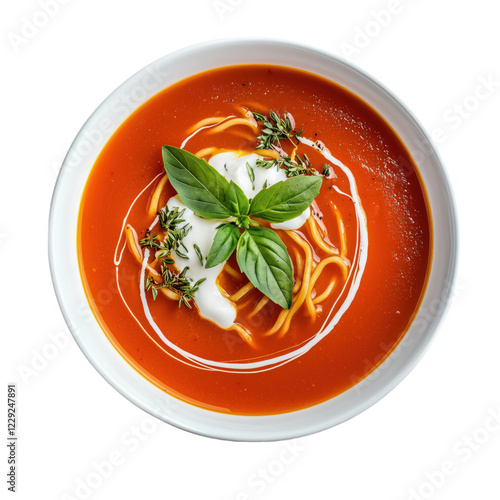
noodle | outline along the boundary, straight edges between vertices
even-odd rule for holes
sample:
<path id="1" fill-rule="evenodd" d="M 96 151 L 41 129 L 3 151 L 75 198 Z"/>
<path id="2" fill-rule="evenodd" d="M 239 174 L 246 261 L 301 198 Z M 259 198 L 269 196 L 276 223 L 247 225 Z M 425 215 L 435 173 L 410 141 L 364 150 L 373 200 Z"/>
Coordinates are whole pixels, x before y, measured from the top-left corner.
<path id="1" fill-rule="evenodd" d="M 241 278 L 241 273 L 236 270 L 233 268 L 226 262 L 226 263 L 223 268 L 223 271 L 227 272 L 229 275 L 235 278 Z"/>
<path id="2" fill-rule="evenodd" d="M 337 281 L 333 280 L 322 294 L 318 296 L 313 299 L 313 304 L 315 305 L 322 302 L 323 301 L 327 298 L 333 289 Z"/>
<path id="3" fill-rule="evenodd" d="M 307 222 L 309 227 L 311 231 L 311 234 L 315 242 L 322 250 L 331 255 L 338 254 L 338 250 L 335 248 L 327 244 L 321 236 L 319 231 L 315 217 L 314 216 L 308 218 Z"/>
<path id="4" fill-rule="evenodd" d="M 254 288 L 255 288 L 253 284 L 249 282 L 232 295 L 228 299 L 234 302 L 239 300 L 242 298 Z"/>
<path id="5" fill-rule="evenodd" d="M 201 120 L 188 129 L 187 132 L 188 135 L 205 126 L 220 123 L 232 117 L 208 117 L 206 118 Z"/>
<path id="6" fill-rule="evenodd" d="M 172 300 L 179 300 L 179 295 L 173 291 L 168 288 L 164 287 L 155 288 L 162 293 L 168 298 Z"/>
<path id="7" fill-rule="evenodd" d="M 254 316 L 256 314 L 268 303 L 270 299 L 266 296 L 264 295 L 260 300 L 253 310 L 253 311 L 248 314 L 249 319 L 250 318 Z"/>
<path id="8" fill-rule="evenodd" d="M 316 282 L 326 265 L 331 264 L 335 264 L 339 265 L 342 271 L 344 280 L 347 278 L 348 271 L 347 266 L 342 257 L 338 256 L 333 256 L 322 260 L 318 265 L 312 274 L 309 286 L 309 292 L 306 299 L 307 303 L 308 309 L 314 308 L 314 302 L 312 296 L 312 291 Z"/>
<path id="9" fill-rule="evenodd" d="M 337 221 L 340 237 L 341 251 L 340 253 L 341 257 L 345 258 L 347 253 L 346 238 L 345 227 L 339 211 L 337 207 L 335 205 L 333 208 Z"/>
<path id="10" fill-rule="evenodd" d="M 160 209 L 159 204 L 159 199 L 162 192 L 169 177 L 165 174 L 160 180 L 154 190 L 147 212 L 149 217 L 153 218 L 159 209 Z"/>
<path id="11" fill-rule="evenodd" d="M 202 158 L 206 156 L 211 156 L 217 152 L 218 150 L 218 148 L 212 147 L 207 147 L 209 148 L 204 148 L 195 153 L 195 156 Z"/>
<path id="12" fill-rule="evenodd" d="M 255 151 L 259 156 L 268 157 L 272 157 L 270 158 L 276 159 L 280 158 L 280 157 L 279 153 L 275 150 L 271 149 L 261 149 Z"/>
<path id="13" fill-rule="evenodd" d="M 258 133 L 258 126 L 253 123 L 247 118 L 231 118 L 231 119 L 220 124 L 210 129 L 208 133 L 217 133 L 223 131 L 232 126 L 240 125 L 244 125 L 249 127 L 256 133 Z"/>
<path id="14" fill-rule="evenodd" d="M 142 263 L 143 256 L 142 253 L 142 249 L 139 244 L 137 234 L 135 230 L 131 225 L 127 225 L 125 230 L 126 238 L 127 243 L 128 247 L 134 256 L 138 261 L 138 262 Z"/>
<path id="15" fill-rule="evenodd" d="M 253 345 L 253 340 L 251 335 L 243 328 L 239 325 L 237 324 L 233 324 L 230 328 L 230 329 L 235 330 L 246 343 L 250 345 Z"/>
<path id="16" fill-rule="evenodd" d="M 304 268 L 304 261 L 298 250 L 294 248 L 294 252 L 296 263 L 296 270 L 297 268 L 296 276 L 296 280 L 292 290 L 293 293 L 297 293 L 301 286 L 302 282 L 302 275 Z"/>

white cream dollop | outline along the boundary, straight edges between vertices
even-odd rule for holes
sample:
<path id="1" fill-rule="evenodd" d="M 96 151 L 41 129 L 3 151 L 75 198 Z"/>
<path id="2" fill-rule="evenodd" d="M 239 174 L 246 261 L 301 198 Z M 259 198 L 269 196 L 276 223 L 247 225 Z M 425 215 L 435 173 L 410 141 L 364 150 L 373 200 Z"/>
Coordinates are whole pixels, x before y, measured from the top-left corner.
<path id="1" fill-rule="evenodd" d="M 187 249 L 186 254 L 189 259 L 176 258 L 176 264 L 180 271 L 187 266 L 188 270 L 186 275 L 195 282 L 201 279 L 205 278 L 195 293 L 195 302 L 201 316 L 215 323 L 223 329 L 227 329 L 232 326 L 236 317 L 236 310 L 231 301 L 222 295 L 216 284 L 217 278 L 224 264 L 207 269 L 202 265 L 194 247 L 195 243 L 200 250 L 205 262 L 216 233 L 221 220 L 210 220 L 201 218 L 183 204 L 176 195 L 168 200 L 167 205 L 169 210 L 176 206 L 181 210 L 185 210 L 182 217 L 192 228 L 184 238 L 183 242 Z"/>

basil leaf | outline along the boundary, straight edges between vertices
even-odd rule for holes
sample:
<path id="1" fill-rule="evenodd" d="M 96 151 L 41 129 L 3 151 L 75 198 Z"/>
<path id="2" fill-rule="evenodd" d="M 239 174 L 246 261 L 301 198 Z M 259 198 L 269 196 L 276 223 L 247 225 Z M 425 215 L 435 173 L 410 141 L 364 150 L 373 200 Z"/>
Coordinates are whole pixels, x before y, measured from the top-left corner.
<path id="1" fill-rule="evenodd" d="M 271 222 L 283 222 L 297 217 L 303 213 L 305 209 L 309 207 L 314 199 L 319 193 L 322 182 L 322 177 L 318 176 L 305 176 L 301 175 L 286 179 L 260 191 L 253 199 L 250 208 L 249 215 Z"/>
<path id="2" fill-rule="evenodd" d="M 205 266 L 207 268 L 211 268 L 226 261 L 231 256 L 237 245 L 240 235 L 239 229 L 234 224 L 225 224 L 220 226 L 216 234 L 208 255 Z"/>
<path id="3" fill-rule="evenodd" d="M 243 215 L 247 215 L 249 210 L 250 205 L 249 201 L 246 196 L 242 189 L 235 183 L 231 180 L 229 184 L 229 188 L 226 192 L 226 203 L 232 215 L 237 216 Z"/>
<path id="4" fill-rule="evenodd" d="M 273 301 L 285 309 L 290 309 L 292 304 L 293 270 L 292 263 L 285 246 L 277 234 L 272 230 L 261 227 L 256 228 L 250 227 L 240 237 L 237 247 L 237 261 L 242 272 L 246 274 L 252 284 Z"/>
<path id="5" fill-rule="evenodd" d="M 162 151 L 164 166 L 170 182 L 178 194 L 183 203 L 200 217 L 208 218 L 223 219 L 231 215 L 225 195 L 230 183 L 205 161 L 184 150 L 170 146 L 163 146 Z"/>

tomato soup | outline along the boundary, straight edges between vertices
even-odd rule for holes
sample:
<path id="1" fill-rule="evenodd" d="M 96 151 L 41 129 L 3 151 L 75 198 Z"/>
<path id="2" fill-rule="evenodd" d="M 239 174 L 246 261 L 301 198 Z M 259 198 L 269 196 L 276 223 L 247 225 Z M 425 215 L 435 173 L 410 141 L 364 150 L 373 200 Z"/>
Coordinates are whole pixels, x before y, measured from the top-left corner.
<path id="1" fill-rule="evenodd" d="M 305 72 L 279 66 L 253 65 L 214 69 L 185 79 L 157 94 L 129 116 L 104 147 L 91 172 L 81 202 L 78 241 L 79 262 L 85 290 L 95 316 L 111 343 L 140 374 L 172 396 L 208 410 L 246 415 L 266 415 L 295 411 L 326 401 L 355 385 L 381 363 L 405 335 L 422 299 L 431 263 L 431 220 L 425 190 L 412 157 L 389 125 L 368 104 L 337 84 Z M 211 165 L 210 170 L 240 186 L 244 203 L 252 203 L 274 184 L 297 178 L 309 183 L 321 176 L 319 192 L 308 209 L 288 223 L 259 217 L 208 221 L 191 212 L 173 178 L 166 174 L 162 146 L 173 146 L 172 151 L 186 151 Z M 285 306 L 264 285 L 260 288 L 242 268 L 244 258 L 239 248 L 209 273 L 210 247 L 214 238 L 204 239 L 206 225 L 215 234 L 225 222 L 236 239 L 253 233 L 261 251 L 272 246 L 267 236 L 258 241 L 258 235 L 276 235 L 289 253 L 290 303 Z M 282 271 L 267 262 L 270 281 Z M 275 199 L 285 195 L 275 188 Z"/>

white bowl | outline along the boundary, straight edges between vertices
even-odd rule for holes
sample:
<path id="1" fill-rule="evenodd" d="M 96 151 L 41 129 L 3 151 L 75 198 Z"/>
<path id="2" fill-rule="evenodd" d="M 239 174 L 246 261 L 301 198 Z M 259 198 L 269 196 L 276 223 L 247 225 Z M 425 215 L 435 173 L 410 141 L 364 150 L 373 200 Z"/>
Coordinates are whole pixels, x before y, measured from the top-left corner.
<path id="1" fill-rule="evenodd" d="M 151 414 L 177 427 L 203 435 L 233 440 L 259 441 L 292 438 L 316 432 L 338 424 L 365 410 L 389 392 L 407 375 L 420 359 L 434 334 L 450 300 L 456 261 L 457 240 L 454 205 L 443 167 L 427 135 L 410 111 L 381 84 L 353 65 L 319 50 L 284 42 L 256 40 L 223 40 L 190 47 L 166 56 L 141 70 L 116 89 L 96 110 L 84 125 L 74 141 L 66 157 L 56 184 L 50 214 L 49 249 L 52 278 L 61 309 L 75 339 L 88 359 L 108 382 L 131 401 Z M 77 250 L 77 225 L 80 201 L 88 175 L 102 147 L 128 115 L 157 92 L 186 77 L 216 67 L 253 63 L 273 64 L 306 70 L 331 80 L 350 90 L 372 106 L 392 127 L 412 153 L 426 187 L 433 218 L 433 261 L 425 295 L 415 319 L 402 341 L 386 360 L 366 378 L 344 393 L 316 406 L 284 414 L 265 416 L 241 416 L 219 413 L 193 406 L 168 395 L 139 374 L 125 361 L 108 340 L 90 311 L 79 272 Z"/>

